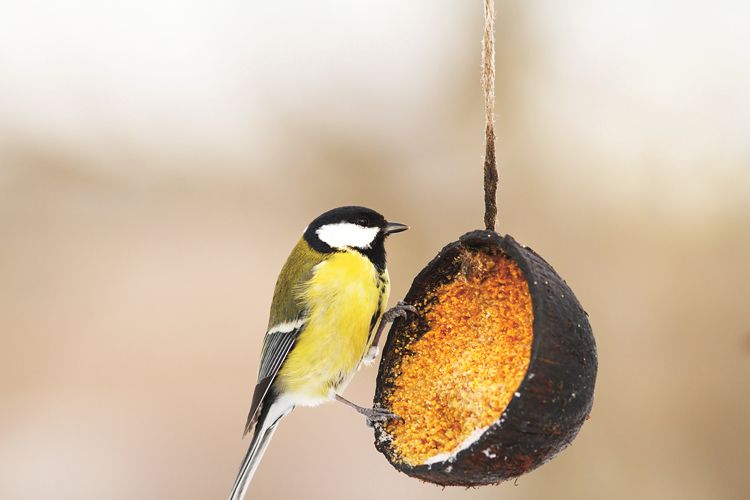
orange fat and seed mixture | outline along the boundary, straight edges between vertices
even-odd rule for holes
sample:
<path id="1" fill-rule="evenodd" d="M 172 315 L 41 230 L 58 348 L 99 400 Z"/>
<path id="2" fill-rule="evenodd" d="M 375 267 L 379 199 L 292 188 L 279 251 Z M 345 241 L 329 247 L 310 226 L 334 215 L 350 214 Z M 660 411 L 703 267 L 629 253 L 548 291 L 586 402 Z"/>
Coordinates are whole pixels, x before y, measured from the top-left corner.
<path id="1" fill-rule="evenodd" d="M 393 388 L 388 397 L 389 410 L 402 417 L 387 424 L 386 429 L 392 438 L 392 445 L 403 461 L 411 465 L 419 465 L 440 454 L 451 453 L 476 430 L 484 428 L 497 421 L 513 397 L 527 371 L 531 352 L 533 315 L 531 298 L 522 271 L 513 260 L 503 254 L 489 255 L 480 252 L 466 251 L 461 256 L 461 270 L 455 278 L 431 291 L 420 304 L 415 304 L 428 323 L 428 331 L 409 346 L 396 369 Z"/>

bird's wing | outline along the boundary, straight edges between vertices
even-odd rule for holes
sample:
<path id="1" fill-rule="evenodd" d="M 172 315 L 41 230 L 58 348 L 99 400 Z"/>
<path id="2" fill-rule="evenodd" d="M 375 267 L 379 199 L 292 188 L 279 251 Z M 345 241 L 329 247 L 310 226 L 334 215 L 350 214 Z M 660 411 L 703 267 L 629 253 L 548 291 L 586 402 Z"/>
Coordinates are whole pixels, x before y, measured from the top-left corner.
<path id="1" fill-rule="evenodd" d="M 296 320 L 275 325 L 266 334 L 263 346 L 258 378 L 255 388 L 245 428 L 245 435 L 254 426 L 260 413 L 261 405 L 280 368 L 294 344 L 305 323 L 305 319 L 301 318 Z"/>
<path id="2" fill-rule="evenodd" d="M 295 247 L 281 271 L 275 288 L 268 329 L 264 341 L 261 357 L 259 373 L 245 429 L 245 434 L 255 425 L 265 398 L 278 372 L 307 320 L 307 312 L 300 294 L 305 285 L 312 277 L 315 267 L 323 261 L 326 256 L 313 250 L 301 239 Z"/>

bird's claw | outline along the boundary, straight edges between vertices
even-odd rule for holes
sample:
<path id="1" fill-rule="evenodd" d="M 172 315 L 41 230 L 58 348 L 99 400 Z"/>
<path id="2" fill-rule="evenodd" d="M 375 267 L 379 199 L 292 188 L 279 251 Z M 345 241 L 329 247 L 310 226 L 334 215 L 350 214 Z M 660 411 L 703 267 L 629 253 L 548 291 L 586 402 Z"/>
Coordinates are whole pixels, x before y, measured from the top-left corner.
<path id="1" fill-rule="evenodd" d="M 392 420 L 401 418 L 399 416 L 383 408 L 373 407 L 375 408 L 362 408 L 360 413 L 365 416 L 367 425 L 370 427 L 374 427 L 375 423 L 383 423 Z"/>
<path id="2" fill-rule="evenodd" d="M 419 311 L 412 305 L 406 303 L 400 300 L 396 305 L 384 313 L 383 321 L 388 322 L 393 322 L 397 318 L 406 318 L 409 312 L 415 314 Z"/>

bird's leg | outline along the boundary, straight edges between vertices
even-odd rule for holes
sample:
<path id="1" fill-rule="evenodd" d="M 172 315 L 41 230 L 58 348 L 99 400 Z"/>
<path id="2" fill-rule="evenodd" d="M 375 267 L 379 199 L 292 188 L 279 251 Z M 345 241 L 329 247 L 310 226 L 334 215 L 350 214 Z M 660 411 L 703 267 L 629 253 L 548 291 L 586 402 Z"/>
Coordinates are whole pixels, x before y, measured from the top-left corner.
<path id="1" fill-rule="evenodd" d="M 373 339 L 372 344 L 367 353 L 364 359 L 365 362 L 372 362 L 377 356 L 379 348 L 378 346 L 380 338 L 385 329 L 386 324 L 391 322 L 400 317 L 405 319 L 408 313 L 417 313 L 417 309 L 413 306 L 405 303 L 403 301 L 399 301 L 396 306 L 392 307 L 383 314 L 377 330 Z"/>
<path id="2" fill-rule="evenodd" d="M 389 309 L 384 313 L 379 325 L 378 329 L 373 340 L 373 345 L 376 346 L 379 344 L 379 340 L 383 332 L 384 332 L 386 323 L 392 323 L 397 317 L 406 318 L 409 312 L 416 314 L 417 310 L 414 306 L 407 304 L 403 301 L 399 301 L 396 306 Z"/>
<path id="3" fill-rule="evenodd" d="M 336 393 L 335 400 L 344 404 L 352 408 L 366 418 L 368 426 L 372 427 L 375 422 L 386 422 L 393 419 L 400 418 L 396 415 L 383 408 L 366 408 L 349 401 Z"/>

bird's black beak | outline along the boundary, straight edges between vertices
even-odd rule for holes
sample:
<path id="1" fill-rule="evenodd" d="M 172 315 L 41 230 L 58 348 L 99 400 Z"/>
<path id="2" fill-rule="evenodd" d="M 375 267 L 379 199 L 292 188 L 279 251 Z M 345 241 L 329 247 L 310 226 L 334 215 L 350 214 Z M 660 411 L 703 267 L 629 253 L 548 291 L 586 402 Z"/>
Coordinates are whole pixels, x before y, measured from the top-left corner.
<path id="1" fill-rule="evenodd" d="M 389 234 L 401 232 L 410 228 L 407 225 L 395 222 L 388 222 L 385 227 L 383 231 L 385 235 L 389 235 Z"/>

